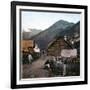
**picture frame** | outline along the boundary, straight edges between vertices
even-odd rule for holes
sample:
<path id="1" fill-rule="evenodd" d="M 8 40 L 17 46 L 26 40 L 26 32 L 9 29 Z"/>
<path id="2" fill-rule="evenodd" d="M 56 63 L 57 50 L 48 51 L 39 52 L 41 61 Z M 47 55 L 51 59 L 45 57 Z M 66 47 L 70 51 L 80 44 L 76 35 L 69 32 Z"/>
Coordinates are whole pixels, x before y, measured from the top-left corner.
<path id="1" fill-rule="evenodd" d="M 88 64 L 87 57 L 87 47 L 88 49 L 87 42 L 88 38 L 87 37 L 88 30 L 87 29 L 87 24 L 88 26 L 87 19 L 88 10 L 87 12 L 87 6 L 81 5 L 76 5 L 62 4 L 46 3 L 30 2 L 26 2 L 12 1 L 11 4 L 11 87 L 12 89 L 17 88 L 25 88 L 44 87 L 58 86 L 75 85 L 86 84 L 88 83 L 88 79 L 87 62 Z M 76 70 L 75 72 L 67 71 L 69 72 L 65 73 L 66 69 L 64 71 L 64 68 L 62 74 L 58 74 L 57 76 L 58 71 L 55 73 L 51 73 L 50 76 L 45 75 L 47 76 L 41 78 L 42 74 L 41 76 L 40 74 L 47 72 L 45 70 L 41 71 L 33 72 L 35 73 L 42 72 L 37 75 L 37 74 L 29 76 L 27 74 L 26 76 L 26 71 L 29 71 L 29 75 L 32 70 L 30 71 L 29 70 L 35 61 L 30 62 L 30 67 L 25 71 L 25 75 L 23 74 L 24 72 L 24 67 L 26 68 L 28 67 L 26 63 L 27 62 L 22 61 L 21 63 L 21 60 L 25 58 L 20 57 L 25 55 L 23 54 L 21 54 L 23 48 L 21 47 L 24 47 L 24 43 L 26 47 L 27 46 L 26 44 L 27 42 L 25 41 L 28 35 L 30 34 L 26 34 L 25 38 L 23 33 L 22 35 L 23 26 L 29 22 L 30 23 L 32 28 L 41 28 L 39 27 L 45 28 L 45 26 L 49 27 L 51 24 L 57 27 L 58 26 L 52 23 L 56 21 L 58 17 L 60 19 L 60 15 L 62 16 L 62 20 L 64 15 L 65 20 L 71 20 L 71 22 L 77 20 L 79 20 L 79 35 L 78 33 L 79 39 L 79 51 L 78 51 L 77 47 L 73 47 L 69 48 L 70 50 L 68 51 L 66 47 L 68 47 L 69 46 L 65 46 L 65 47 L 62 51 L 61 49 L 60 57 L 62 60 L 61 56 L 62 56 L 64 60 L 64 56 L 65 57 L 70 57 L 71 59 L 68 59 L 66 58 L 66 61 L 72 59 L 71 56 L 78 56 L 80 57 L 75 59 L 77 63 L 79 58 L 79 70 L 78 72 L 77 69 L 74 68 L 74 70 Z M 37 52 L 41 51 L 40 52 L 39 56 L 40 54 L 43 58 L 47 57 L 43 55 L 54 55 L 55 55 L 55 51 L 60 48 L 55 48 L 53 52 L 49 52 L 49 48 L 48 47 L 48 52 L 44 51 L 46 50 L 45 47 L 47 46 L 46 41 L 50 42 L 48 44 L 49 45 L 53 44 L 51 43 L 49 38 L 51 35 L 52 37 L 54 32 L 55 35 L 54 29 L 53 34 L 51 31 L 48 35 L 46 35 L 42 34 L 42 36 L 40 35 L 37 37 L 37 36 L 34 37 L 30 38 L 31 36 L 30 35 L 29 40 L 31 40 L 33 38 L 36 40 L 39 40 L 45 36 L 44 38 L 43 41 L 46 38 L 44 45 L 42 44 L 39 45 L 40 51 L 39 48 Z M 77 36 L 76 34 L 77 32 L 72 31 L 66 32 L 66 31 L 60 34 L 63 36 L 65 41 L 66 36 L 64 35 L 71 36 L 69 37 L 70 39 L 68 40 L 72 40 L 72 34 Z M 67 23 L 65 21 L 61 20 L 60 22 L 61 24 L 61 21 L 65 24 L 63 29 L 61 30 L 64 30 L 66 24 L 67 27 Z M 62 67 L 67 67 L 67 64 L 64 63 Z M 60 52 L 58 52 L 55 57 L 55 60 L 58 59 L 56 58 L 59 53 Z M 52 26 L 48 29 L 49 31 L 53 29 Z M 49 67 L 48 68 L 50 69 L 47 69 L 53 71 L 53 68 Z M 38 44 L 38 42 L 35 42 L 35 45 Z M 53 19 L 56 17 L 57 17 L 54 21 Z M 72 29 L 74 29 L 75 26 L 74 25 Z M 76 40 L 76 38 L 73 38 L 73 40 Z M 31 43 L 33 41 L 27 41 Z M 31 59 L 31 57 L 28 53 L 28 55 Z M 39 22 L 36 21 L 37 18 Z M 63 40 L 60 38 L 59 38 L 59 40 Z M 24 29 L 27 31 L 27 28 Z M 31 46 L 34 44 L 30 44 Z M 34 56 L 36 55 L 38 54 L 34 54 Z M 58 34 L 57 36 L 54 37 L 58 37 Z M 38 39 L 40 36 L 41 38 Z M 32 20 L 31 21 L 31 22 L 28 21 Z M 69 25 L 71 25 L 70 22 Z M 55 40 L 53 39 L 52 39 L 53 41 Z M 35 49 L 35 48 L 36 47 L 32 48 Z M 61 70 L 62 71 L 60 68 L 59 71 Z M 51 20 L 50 22 L 48 21 Z M 76 22 L 75 25 L 77 24 Z M 74 46 L 77 44 L 73 45 Z M 44 48 L 45 50 L 42 49 Z M 73 68 L 73 67 L 69 67 L 72 68 Z M 61 25 L 60 23 L 59 25 Z M 43 30 L 42 32 L 44 32 Z M 46 36 L 50 36 L 48 37 Z M 36 37 L 36 39 L 34 38 Z M 64 41 L 60 41 L 62 42 Z M 39 43 L 41 43 L 40 41 Z M 46 46 L 44 46 L 45 44 Z M 51 46 L 49 47 L 51 48 Z M 29 49 L 31 49 L 30 47 Z M 32 58 L 34 58 L 33 56 Z M 69 65 L 71 65 L 70 63 Z M 34 65 L 33 67 L 35 67 Z M 61 73 L 60 71 L 59 73 Z M 39 78 L 39 74 L 40 76 Z M 66 17 L 67 16 L 69 17 Z M 73 19 L 70 19 L 71 18 Z M 45 21 L 42 21 L 43 20 Z M 33 24 L 35 25 L 32 25 Z M 33 30 L 34 32 L 34 29 Z M 56 46 L 56 43 L 55 44 Z M 53 53 L 54 51 L 54 54 Z M 72 54 L 73 53 L 75 54 Z M 26 64 L 23 64 L 24 63 Z M 27 66 L 24 66 L 25 65 Z M 78 53 L 79 52 L 79 54 Z"/>

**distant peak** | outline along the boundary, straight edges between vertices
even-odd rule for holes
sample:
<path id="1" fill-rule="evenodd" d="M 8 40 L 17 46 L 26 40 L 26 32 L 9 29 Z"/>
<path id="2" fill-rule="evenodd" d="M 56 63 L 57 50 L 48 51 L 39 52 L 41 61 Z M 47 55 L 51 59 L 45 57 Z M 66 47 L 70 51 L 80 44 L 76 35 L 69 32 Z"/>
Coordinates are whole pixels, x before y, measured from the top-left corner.
<path id="1" fill-rule="evenodd" d="M 70 22 L 60 19 L 62 20 L 60 20 L 55 23 L 50 27 L 48 28 L 57 29 L 55 28 L 60 29 L 64 29 L 68 27 L 69 26 L 71 26 L 75 24 Z"/>
<path id="2" fill-rule="evenodd" d="M 70 23 L 74 24 L 75 23 L 64 20 L 60 19 L 62 20 L 57 21 L 56 24 L 57 22 L 61 23 L 65 23 L 69 24 Z"/>

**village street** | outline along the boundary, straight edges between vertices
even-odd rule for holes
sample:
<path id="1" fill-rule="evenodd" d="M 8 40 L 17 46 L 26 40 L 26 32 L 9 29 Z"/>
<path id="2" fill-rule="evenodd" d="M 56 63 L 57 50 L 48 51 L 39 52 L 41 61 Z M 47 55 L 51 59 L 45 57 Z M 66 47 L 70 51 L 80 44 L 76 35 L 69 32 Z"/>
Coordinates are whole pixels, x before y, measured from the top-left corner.
<path id="1" fill-rule="evenodd" d="M 42 77 L 48 77 L 50 72 L 48 70 L 44 69 L 44 63 L 45 63 L 47 59 L 46 55 L 45 57 L 43 56 L 42 55 L 39 59 L 33 62 L 31 63 L 33 64 L 25 64 L 23 65 L 23 69 L 22 74 L 23 72 L 22 76 L 23 74 L 22 78 L 29 78 Z"/>
<path id="2" fill-rule="evenodd" d="M 44 65 L 45 67 L 45 63 L 48 59 L 49 60 L 50 57 L 46 56 L 42 55 L 44 56 L 42 56 L 38 59 L 35 61 L 34 61 L 30 64 L 23 64 L 22 69 L 23 67 L 22 71 L 22 75 L 21 73 L 23 79 L 24 78 L 40 78 L 56 76 L 55 72 L 57 71 L 58 72 L 58 76 L 62 76 L 62 74 L 65 75 L 67 74 L 67 77 L 69 75 L 73 76 L 74 75 L 79 75 L 79 63 L 74 64 L 76 63 L 66 64 L 61 64 L 61 63 L 57 61 L 58 62 L 54 64 L 57 65 L 52 67 L 56 67 L 54 69 L 54 74 L 51 69 L 45 69 Z M 63 73 L 62 71 L 63 69 Z M 56 68 L 58 69 L 55 69 Z"/>

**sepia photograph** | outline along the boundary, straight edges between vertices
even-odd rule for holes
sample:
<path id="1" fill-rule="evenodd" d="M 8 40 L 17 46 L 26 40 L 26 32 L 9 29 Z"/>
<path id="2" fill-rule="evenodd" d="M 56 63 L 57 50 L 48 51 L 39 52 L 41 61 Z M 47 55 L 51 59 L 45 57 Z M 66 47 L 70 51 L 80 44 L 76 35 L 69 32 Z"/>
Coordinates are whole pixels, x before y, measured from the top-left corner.
<path id="1" fill-rule="evenodd" d="M 44 11 L 46 12 L 41 11 L 21 10 L 21 22 L 22 20 L 21 27 L 21 49 L 20 47 L 21 55 L 21 78 L 32 78 L 51 77 L 58 77 L 75 76 L 79 76 L 80 74 L 80 13 L 70 12 L 50 12 Z"/>

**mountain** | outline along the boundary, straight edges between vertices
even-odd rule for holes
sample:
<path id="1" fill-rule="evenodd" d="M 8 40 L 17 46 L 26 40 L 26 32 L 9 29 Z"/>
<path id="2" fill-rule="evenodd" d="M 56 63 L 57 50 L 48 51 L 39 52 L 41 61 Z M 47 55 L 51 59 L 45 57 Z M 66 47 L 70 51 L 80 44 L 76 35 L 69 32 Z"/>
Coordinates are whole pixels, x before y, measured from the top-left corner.
<path id="1" fill-rule="evenodd" d="M 73 25 L 74 23 L 69 22 L 64 20 L 60 20 L 58 21 L 50 27 L 48 28 L 51 29 L 64 29 L 68 27 Z"/>
<path id="2" fill-rule="evenodd" d="M 63 20 L 60 20 L 58 21 L 47 29 L 34 36 L 29 39 L 31 39 L 35 40 L 35 41 L 38 45 L 41 50 L 42 50 L 46 49 L 49 43 L 53 40 L 60 36 L 60 32 L 63 32 L 65 30 L 69 30 L 74 24 L 75 23 L 71 23 Z"/>
<path id="3" fill-rule="evenodd" d="M 80 21 L 78 22 L 69 29 L 68 30 L 66 29 L 60 33 L 62 37 L 63 36 L 66 35 L 72 37 L 76 35 L 78 35 L 79 37 L 80 33 Z"/>
<path id="4" fill-rule="evenodd" d="M 31 29 L 29 27 L 27 31 L 24 29 L 22 33 L 23 39 L 28 39 L 35 35 L 36 35 L 42 31 L 43 30 Z"/>

